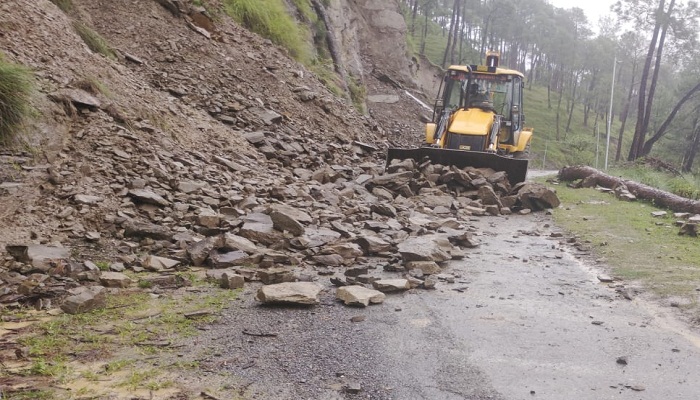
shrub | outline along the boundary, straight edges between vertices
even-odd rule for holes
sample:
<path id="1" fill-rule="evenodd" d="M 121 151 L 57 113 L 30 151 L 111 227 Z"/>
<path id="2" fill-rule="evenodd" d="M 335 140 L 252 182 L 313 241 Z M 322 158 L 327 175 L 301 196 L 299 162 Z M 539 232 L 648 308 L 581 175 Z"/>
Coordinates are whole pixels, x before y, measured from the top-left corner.
<path id="1" fill-rule="evenodd" d="M 692 199 L 697 199 L 700 193 L 697 186 L 693 182 L 689 181 L 682 177 L 676 177 L 668 181 L 668 185 L 671 192 L 679 196 L 680 196 Z"/>
<path id="2" fill-rule="evenodd" d="M 253 31 L 288 49 L 291 56 L 303 63 L 309 63 L 311 58 L 309 47 L 305 40 L 303 31 L 290 15 L 288 14 L 283 0 L 224 0 L 224 6 L 226 13 L 238 22 Z"/>
<path id="3" fill-rule="evenodd" d="M 5 142 L 14 136 L 20 126 L 31 113 L 30 98 L 34 87 L 33 74 L 29 68 L 3 60 L 5 59 L 0 52 L 0 142 Z"/>
<path id="4" fill-rule="evenodd" d="M 348 88 L 351 100 L 355 108 L 359 113 L 364 114 L 365 112 L 365 107 L 366 89 L 362 82 L 353 78 L 354 77 L 349 77 L 348 82 Z"/>
<path id="5" fill-rule="evenodd" d="M 109 45 L 104 38 L 81 22 L 76 21 L 72 24 L 75 30 L 88 47 L 94 52 L 99 53 L 111 59 L 116 59 L 116 55 L 113 49 Z"/>

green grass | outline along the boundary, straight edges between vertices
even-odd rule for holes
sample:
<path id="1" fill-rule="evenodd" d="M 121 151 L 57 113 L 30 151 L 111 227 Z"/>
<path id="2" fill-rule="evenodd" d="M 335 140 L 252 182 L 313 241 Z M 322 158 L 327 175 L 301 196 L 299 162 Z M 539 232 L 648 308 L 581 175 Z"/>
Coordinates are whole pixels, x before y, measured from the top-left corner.
<path id="1" fill-rule="evenodd" d="M 72 0 L 49 0 L 53 3 L 61 10 L 64 12 L 68 12 L 72 10 L 73 9 L 73 5 Z"/>
<path id="2" fill-rule="evenodd" d="M 626 202 L 617 200 L 613 195 L 592 189 L 575 189 L 559 186 L 557 192 L 563 206 L 553 211 L 556 224 L 579 236 L 581 241 L 590 245 L 597 256 L 602 257 L 611 268 L 613 275 L 628 280 L 635 280 L 660 297 L 679 297 L 688 299 L 692 313 L 700 314 L 694 306 L 697 293 L 695 289 L 700 286 L 700 249 L 697 238 L 678 235 L 679 227 L 674 225 L 675 220 L 670 212 L 668 218 L 653 218 L 651 213 L 660 209 L 641 202 Z"/>
<path id="3" fill-rule="evenodd" d="M 321 83 L 323 83 L 326 88 L 338 97 L 345 97 L 346 95 L 345 91 L 341 87 L 342 81 L 338 75 L 334 71 L 332 62 L 329 58 L 328 60 L 317 59 L 308 67 L 314 73 Z"/>
<path id="4" fill-rule="evenodd" d="M 111 92 L 107 86 L 98 79 L 94 77 L 90 76 L 75 83 L 75 86 L 88 92 L 95 95 L 101 94 L 109 98 L 113 97 Z"/>
<path id="5" fill-rule="evenodd" d="M 133 389 L 159 390 L 175 384 L 162 378 L 169 371 L 148 368 L 147 358 L 172 352 L 171 347 L 158 345 L 163 341 L 173 343 L 179 339 L 196 335 L 200 325 L 213 322 L 216 314 L 238 296 L 239 291 L 212 289 L 207 291 L 202 283 L 202 293 L 154 298 L 150 294 L 138 291 L 125 291 L 109 297 L 105 308 L 87 313 L 74 315 L 65 314 L 32 326 L 16 340 L 28 348 L 30 362 L 21 373 L 28 377 L 42 377 L 59 382 L 69 382 L 75 379 L 93 381 L 108 377 L 120 371 L 126 374 L 120 385 Z M 99 371 L 77 373 L 73 363 L 85 361 L 105 361 L 104 367 Z M 211 314 L 195 319 L 185 317 L 186 313 L 208 309 Z M 193 360 L 186 367 L 196 370 L 198 363 Z M 181 365 L 173 364 L 172 369 L 182 369 Z"/>
<path id="6" fill-rule="evenodd" d="M 364 114 L 366 112 L 365 107 L 366 89 L 362 82 L 353 78 L 354 77 L 348 77 L 348 86 L 350 97 L 354 107 L 360 114 Z"/>
<path id="7" fill-rule="evenodd" d="M 283 0 L 224 0 L 224 9 L 229 16 L 244 26 L 279 45 L 287 49 L 292 57 L 305 64 L 309 64 L 312 59 L 311 48 L 306 40 L 307 34 L 294 19 L 288 14 Z"/>
<path id="8" fill-rule="evenodd" d="M 17 136 L 23 125 L 31 115 L 32 111 L 30 103 L 30 99 L 34 89 L 34 83 L 33 74 L 31 70 L 21 65 L 10 62 L 4 59 L 4 55 L 0 51 L 0 144 L 4 143 Z"/>
<path id="9" fill-rule="evenodd" d="M 78 21 L 74 21 L 73 26 L 75 30 L 91 51 L 101 54 L 110 59 L 117 59 L 116 54 L 104 38 L 96 32 L 84 24 Z"/>

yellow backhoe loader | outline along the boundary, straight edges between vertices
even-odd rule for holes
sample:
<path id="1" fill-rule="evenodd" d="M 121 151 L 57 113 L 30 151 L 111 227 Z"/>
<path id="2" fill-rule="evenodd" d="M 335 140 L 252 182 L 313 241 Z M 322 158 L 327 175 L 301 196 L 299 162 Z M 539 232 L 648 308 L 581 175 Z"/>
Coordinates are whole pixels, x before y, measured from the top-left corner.
<path id="1" fill-rule="evenodd" d="M 432 121 L 426 125 L 426 139 L 423 147 L 410 149 L 389 148 L 387 155 L 387 166 L 392 160 L 412 158 L 419 162 L 427 157 L 434 163 L 462 167 L 490 168 L 497 171 L 505 171 L 512 186 L 526 179 L 530 143 L 534 129 L 524 127 L 525 117 L 523 110 L 523 74 L 517 71 L 498 67 L 499 57 L 498 53 L 488 52 L 485 65 L 458 65 L 449 67 L 440 86 L 434 107 Z"/>

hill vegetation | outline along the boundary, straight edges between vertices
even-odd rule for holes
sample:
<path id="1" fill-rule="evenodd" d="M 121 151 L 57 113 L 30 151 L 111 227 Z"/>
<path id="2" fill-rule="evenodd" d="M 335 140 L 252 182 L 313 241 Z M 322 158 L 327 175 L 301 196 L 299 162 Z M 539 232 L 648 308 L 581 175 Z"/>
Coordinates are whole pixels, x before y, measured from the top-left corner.
<path id="1" fill-rule="evenodd" d="M 497 0 L 482 3 L 465 0 L 403 0 L 403 5 L 413 51 L 424 55 L 438 65 L 477 63 L 483 59 L 487 50 L 500 51 L 502 64 L 525 73 L 530 85 L 530 107 L 525 106 L 540 143 L 533 142 L 536 151 L 543 155 L 543 137 L 553 166 L 564 162 L 594 164 L 593 140 L 575 133 L 583 131 L 605 133 L 609 108 L 612 103 L 612 141 L 621 136 L 622 149 L 611 157 L 616 163 L 648 156 L 660 158 L 686 172 L 692 171 L 700 139 L 700 123 L 696 116 L 700 105 L 700 92 L 697 32 L 699 13 L 696 2 L 687 2 L 619 1 L 611 17 L 600 21 L 597 35 L 580 8 L 560 9 L 542 0 L 521 1 Z M 542 89 L 546 87 L 547 109 L 542 109 Z"/>
<path id="2" fill-rule="evenodd" d="M 0 143 L 7 143 L 17 135 L 23 123 L 31 114 L 30 98 L 33 90 L 33 74 L 28 68 L 5 60 L 4 56 L 0 52 Z"/>

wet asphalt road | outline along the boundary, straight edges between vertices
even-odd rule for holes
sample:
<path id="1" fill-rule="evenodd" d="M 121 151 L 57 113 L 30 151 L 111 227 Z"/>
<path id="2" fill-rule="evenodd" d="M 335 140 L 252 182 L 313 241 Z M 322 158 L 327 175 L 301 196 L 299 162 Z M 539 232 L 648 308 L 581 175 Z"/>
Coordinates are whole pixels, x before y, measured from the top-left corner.
<path id="1" fill-rule="evenodd" d="M 673 317 L 673 309 L 664 309 L 639 298 L 625 300 L 608 284 L 598 282 L 598 272 L 556 238 L 552 238 L 549 217 L 537 214 L 528 216 L 486 217 L 470 221 L 480 232 L 481 247 L 467 251 L 467 259 L 451 262 L 444 272 L 458 276 L 454 283 L 441 282 L 435 291 L 416 290 L 388 296 L 384 304 L 361 309 L 348 308 L 336 303 L 330 286 L 319 307 L 291 309 L 258 306 L 247 294 L 223 315 L 221 320 L 197 340 L 189 356 L 198 359 L 206 372 L 197 378 L 202 381 L 220 376 L 244 398 L 267 399 L 411 399 L 586 400 L 623 399 L 627 400 L 700 399 L 700 338 Z M 365 316 L 364 322 L 350 322 L 352 316 Z"/>

